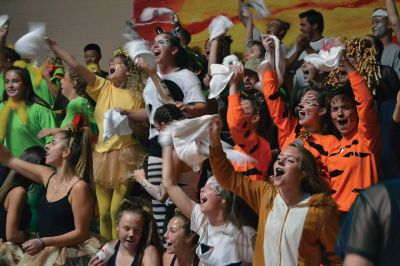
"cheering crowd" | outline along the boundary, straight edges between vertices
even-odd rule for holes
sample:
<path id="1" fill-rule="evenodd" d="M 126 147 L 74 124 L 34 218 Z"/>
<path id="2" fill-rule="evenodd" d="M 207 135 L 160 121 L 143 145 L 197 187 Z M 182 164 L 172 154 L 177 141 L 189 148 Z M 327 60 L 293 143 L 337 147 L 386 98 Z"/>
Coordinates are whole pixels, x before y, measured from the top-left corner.
<path id="1" fill-rule="evenodd" d="M 286 33 L 296 27 L 272 15 L 269 19 L 265 34 L 254 26 L 254 15 L 263 9 L 239 0 L 239 17 L 246 30 L 244 41 L 245 55 L 230 52 L 233 39 L 227 33 L 233 24 L 224 16 L 215 17 L 209 27 L 210 36 L 203 48 L 190 46 L 191 37 L 172 10 L 168 11 L 174 26 L 171 33 L 157 27 L 157 35 L 144 53 L 137 52 L 144 41 L 136 35 L 112 54 L 107 72 L 100 69 L 101 49 L 95 42 L 84 46 L 84 66 L 51 37 L 40 36 L 36 45 L 49 48 L 53 53 L 39 67 L 34 60 L 18 53 L 23 45 L 7 46 L 8 16 L 0 17 L 0 265 L 173 265 L 177 266 L 268 265 L 400 265 L 400 114 L 400 45 L 400 20 L 393 0 L 386 0 L 386 7 L 371 10 L 371 35 L 347 39 L 341 36 L 324 37 L 324 14 L 312 9 L 299 13 L 300 33 L 291 47 L 283 43 Z M 166 9 L 151 10 L 152 16 L 163 15 Z"/>

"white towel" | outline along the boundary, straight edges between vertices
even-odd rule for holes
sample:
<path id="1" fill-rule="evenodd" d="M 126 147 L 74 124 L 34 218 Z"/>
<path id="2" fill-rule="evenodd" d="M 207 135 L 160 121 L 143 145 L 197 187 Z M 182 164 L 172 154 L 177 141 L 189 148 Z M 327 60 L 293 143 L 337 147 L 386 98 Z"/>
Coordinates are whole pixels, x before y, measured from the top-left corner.
<path id="1" fill-rule="evenodd" d="M 221 16 L 218 16 L 214 17 L 208 27 L 209 33 L 209 40 L 211 40 L 215 38 L 225 34 L 228 30 L 234 26 L 234 24 L 225 16 L 219 15 Z"/>
<path id="2" fill-rule="evenodd" d="M 9 24 L 9 19 L 8 15 L 4 14 L 5 15 L 0 15 L 0 28 L 8 28 Z"/>
<path id="3" fill-rule="evenodd" d="M 268 17 L 271 13 L 267 7 L 266 6 L 263 0 L 249 0 L 248 3 L 242 2 L 240 4 L 241 15 L 244 17 L 249 17 L 250 15 L 249 7 L 250 8 L 254 8 L 256 12 L 254 17 L 257 19 L 264 19 Z"/>
<path id="4" fill-rule="evenodd" d="M 339 62 L 344 48 L 343 46 L 336 46 L 326 50 L 320 50 L 318 54 L 315 54 L 317 53 L 307 55 L 304 57 L 304 61 L 313 64 L 318 70 L 326 72 L 330 72 L 334 70 L 339 66 Z"/>
<path id="5" fill-rule="evenodd" d="M 274 63 L 274 67 L 277 74 L 278 84 L 278 86 L 282 85 L 283 81 L 283 77 L 285 72 L 285 61 L 283 57 L 282 58 L 283 54 L 281 50 L 281 45 L 280 41 L 275 35 L 271 34 L 269 35 L 263 35 L 263 37 L 269 37 L 273 39 L 275 48 L 274 52 L 274 56 L 275 60 L 273 63 Z M 266 62 L 272 61 L 272 58 L 269 58 L 268 53 L 266 53 L 264 61 L 260 63 L 262 64 Z M 260 80 L 262 80 L 262 77 L 260 77 Z"/>
<path id="6" fill-rule="evenodd" d="M 142 57 L 145 61 L 146 62 L 154 68 L 156 67 L 156 61 L 155 57 L 151 51 L 150 50 L 147 44 L 144 40 L 139 37 L 138 39 L 132 40 L 124 44 L 124 48 L 127 52 L 132 61 L 135 62 L 135 60 L 138 56 Z"/>
<path id="7" fill-rule="evenodd" d="M 125 115 L 121 115 L 118 111 L 114 109 L 110 109 L 104 113 L 104 118 L 103 123 L 104 129 L 103 140 L 105 141 L 112 137 L 112 136 L 116 135 L 120 136 L 129 135 L 133 132 L 129 125 L 129 121 L 127 116 Z"/>
<path id="8" fill-rule="evenodd" d="M 30 59 L 38 65 L 42 64 L 47 56 L 47 55 L 50 50 L 44 38 L 46 35 L 46 24 L 41 22 L 32 22 L 28 23 L 29 31 L 27 34 L 23 35 L 20 39 L 16 41 L 15 46 L 15 50 L 20 54 L 22 58 L 26 58 Z"/>
<path id="9" fill-rule="evenodd" d="M 268 17 L 271 13 L 266 6 L 264 2 L 264 0 L 249 0 L 248 5 L 252 7 L 256 10 L 255 18 L 260 19 L 264 19 Z"/>
<path id="10" fill-rule="evenodd" d="M 212 115 L 206 115 L 201 117 L 176 121 L 170 124 L 167 130 L 170 134 L 169 138 L 172 138 L 172 142 L 178 157 L 188 165 L 196 169 L 209 155 L 209 139 L 208 130 L 214 116 Z M 255 159 L 243 153 L 233 150 L 232 146 L 222 141 L 223 148 L 227 155 L 228 159 L 233 161 L 239 165 L 245 165 L 250 162 L 252 163 L 257 161 Z M 161 137 L 159 135 L 159 141 L 161 145 L 166 144 L 170 144 L 170 141 L 166 141 L 165 135 Z"/>
<path id="11" fill-rule="evenodd" d="M 208 98 L 210 99 L 218 97 L 220 94 L 225 88 L 228 83 L 231 79 L 233 75 L 233 73 L 231 70 L 230 65 L 235 64 L 241 64 L 239 59 L 234 55 L 227 55 L 223 60 L 223 64 L 211 64 L 210 67 L 210 73 L 212 77 L 210 83 L 210 92 Z"/>
<path id="12" fill-rule="evenodd" d="M 144 9 L 143 10 L 140 16 L 140 20 L 143 22 L 146 22 L 151 20 L 155 17 L 167 14 L 169 14 L 173 15 L 175 12 L 172 10 L 168 8 L 162 7 L 148 7 Z"/>

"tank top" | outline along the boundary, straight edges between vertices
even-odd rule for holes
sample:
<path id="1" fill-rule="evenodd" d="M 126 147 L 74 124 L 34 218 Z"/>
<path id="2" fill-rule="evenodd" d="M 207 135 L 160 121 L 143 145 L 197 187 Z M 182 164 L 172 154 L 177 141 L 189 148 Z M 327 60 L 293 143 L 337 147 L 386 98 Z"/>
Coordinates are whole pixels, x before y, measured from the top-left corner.
<path id="1" fill-rule="evenodd" d="M 195 253 L 193 264 L 193 266 L 198 266 L 199 262 L 199 259 L 197 255 Z M 174 266 L 175 264 L 176 259 L 177 259 L 176 255 L 175 254 L 171 262 L 170 266 Z"/>
<path id="2" fill-rule="evenodd" d="M 49 202 L 47 199 L 47 190 L 50 179 L 54 176 L 56 172 L 54 172 L 49 178 L 47 183 L 45 187 L 45 193 L 43 193 L 38 205 L 39 220 L 38 231 L 40 237 L 48 237 L 60 235 L 67 233 L 75 229 L 74 218 L 72 208 L 68 200 L 69 195 L 73 187 L 79 180 L 74 183 L 71 187 L 66 196 L 54 202 Z"/>
<path id="3" fill-rule="evenodd" d="M 116 265 L 116 261 L 117 255 L 119 251 L 120 242 L 118 239 L 117 243 L 114 248 L 115 252 L 114 253 L 110 258 L 108 261 L 107 266 L 114 266 Z M 134 259 L 130 265 L 131 266 L 137 266 L 136 256 L 135 255 Z"/>
<path id="4" fill-rule="evenodd" d="M 20 230 L 24 232 L 28 230 L 31 217 L 31 214 L 29 206 L 27 202 L 26 202 L 23 207 L 20 220 L 19 229 Z M 0 239 L 1 237 L 5 243 L 7 241 L 6 236 L 6 227 L 7 215 L 8 211 L 4 208 L 4 204 L 2 204 L 0 208 Z"/>

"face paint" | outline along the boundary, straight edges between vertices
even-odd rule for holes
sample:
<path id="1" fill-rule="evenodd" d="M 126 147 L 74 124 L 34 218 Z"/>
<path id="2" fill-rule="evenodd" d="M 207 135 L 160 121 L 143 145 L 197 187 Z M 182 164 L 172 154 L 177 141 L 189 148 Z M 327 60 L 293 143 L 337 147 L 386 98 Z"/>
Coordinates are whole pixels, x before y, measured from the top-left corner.
<path id="1" fill-rule="evenodd" d="M 158 45 L 162 46 L 166 48 L 170 47 L 171 43 L 170 40 L 166 39 L 157 39 L 154 41 L 154 45 Z"/>

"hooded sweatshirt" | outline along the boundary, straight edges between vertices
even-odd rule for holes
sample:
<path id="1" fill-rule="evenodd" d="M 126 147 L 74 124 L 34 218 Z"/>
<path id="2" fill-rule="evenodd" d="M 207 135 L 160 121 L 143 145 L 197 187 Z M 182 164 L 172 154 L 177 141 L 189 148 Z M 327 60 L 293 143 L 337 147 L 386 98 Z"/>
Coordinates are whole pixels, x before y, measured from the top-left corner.
<path id="1" fill-rule="evenodd" d="M 339 218 L 335 202 L 323 193 L 311 195 L 305 195 L 304 199 L 294 206 L 287 206 L 274 187 L 269 183 L 262 181 L 250 181 L 241 174 L 234 171 L 221 147 L 210 147 L 210 161 L 213 172 L 218 182 L 223 186 L 243 198 L 246 202 L 259 216 L 259 220 L 254 254 L 253 265 L 296 265 L 319 266 L 322 261 L 323 252 L 330 265 L 342 265 L 341 259 L 335 255 L 335 243 L 339 228 Z M 271 208 L 267 203 L 272 198 Z"/>

